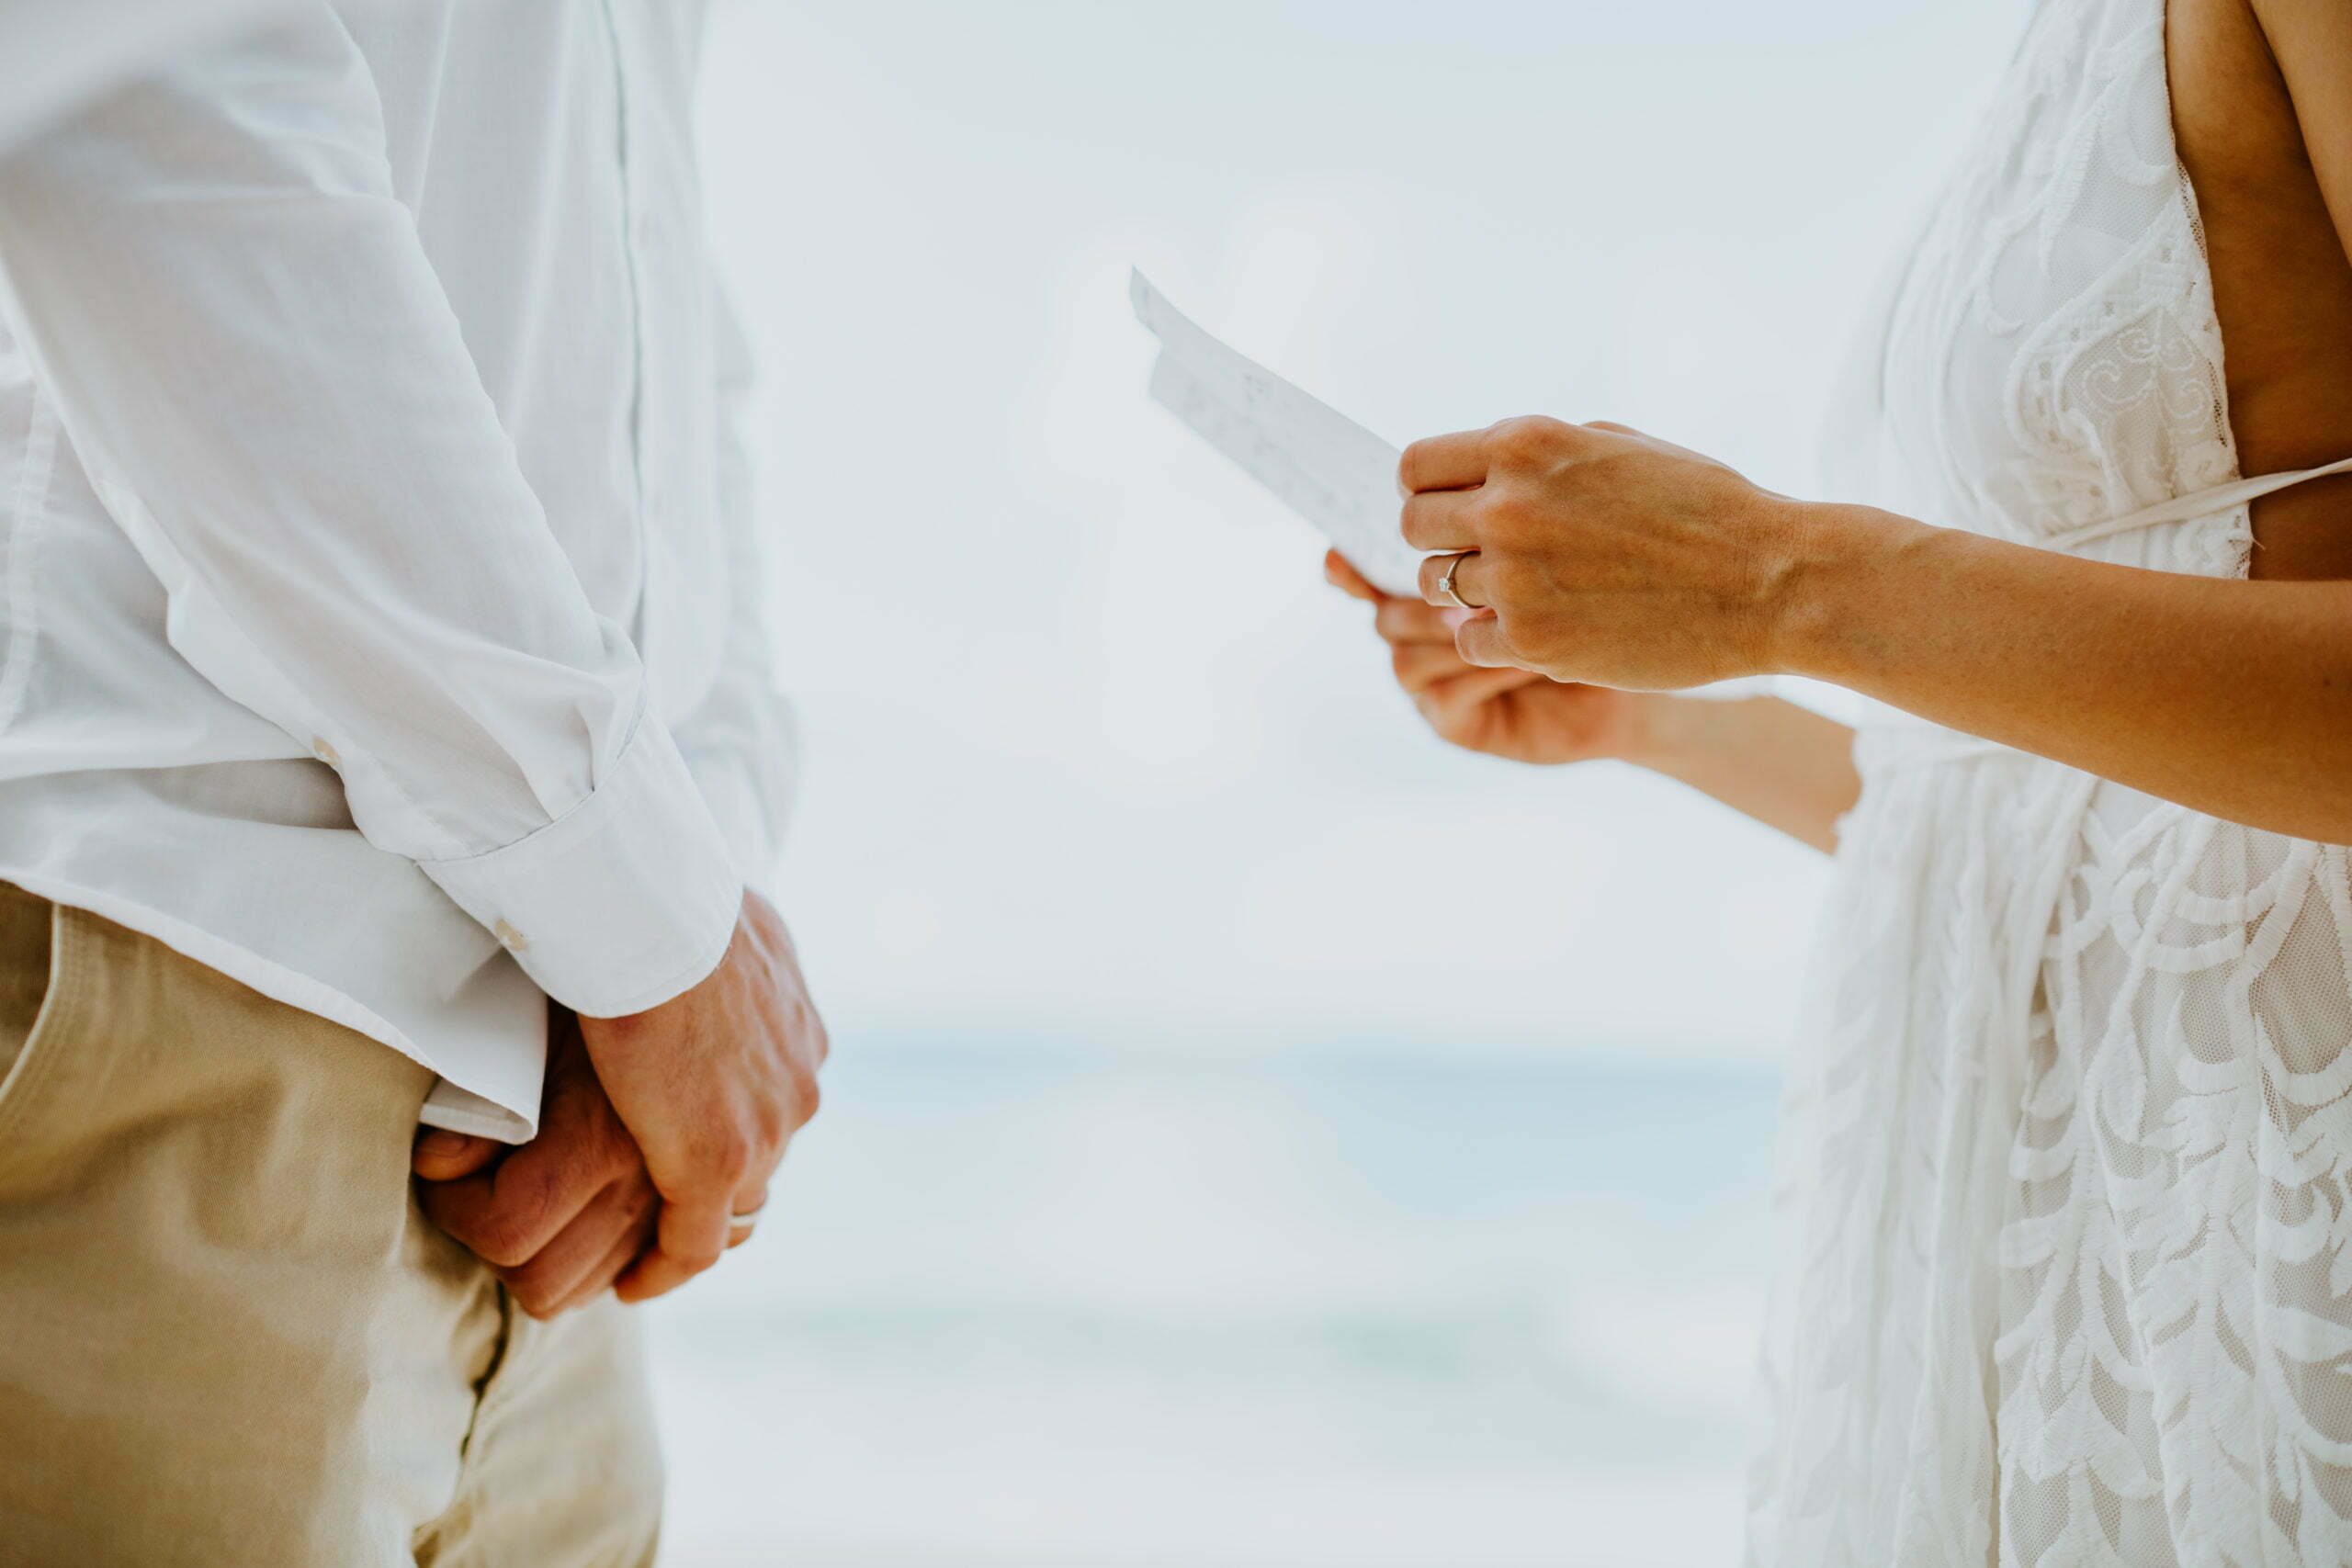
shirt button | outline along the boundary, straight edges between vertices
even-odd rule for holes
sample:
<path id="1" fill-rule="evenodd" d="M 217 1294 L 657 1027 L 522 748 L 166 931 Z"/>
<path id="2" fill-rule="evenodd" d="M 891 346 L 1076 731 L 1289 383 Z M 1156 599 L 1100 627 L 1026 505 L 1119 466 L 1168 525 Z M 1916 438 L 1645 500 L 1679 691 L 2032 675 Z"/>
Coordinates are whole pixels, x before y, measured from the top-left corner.
<path id="1" fill-rule="evenodd" d="M 322 737 L 314 736 L 311 742 L 311 750 L 319 760 L 330 765 L 339 763 L 339 754 L 334 747 Z"/>
<path id="2" fill-rule="evenodd" d="M 518 953 L 525 950 L 528 944 L 523 934 L 503 918 L 496 921 L 492 928 L 493 934 L 503 947 L 509 951 Z"/>

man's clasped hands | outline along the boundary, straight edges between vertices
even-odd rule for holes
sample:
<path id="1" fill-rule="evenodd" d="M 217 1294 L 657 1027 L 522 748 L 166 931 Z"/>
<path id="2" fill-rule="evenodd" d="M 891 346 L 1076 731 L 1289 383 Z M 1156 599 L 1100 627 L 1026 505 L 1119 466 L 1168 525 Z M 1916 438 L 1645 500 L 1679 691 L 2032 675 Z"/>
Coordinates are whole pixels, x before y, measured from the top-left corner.
<path id="1" fill-rule="evenodd" d="M 808 993 L 788 931 L 772 905 L 749 894 L 726 955 L 707 977 L 671 1000 L 632 1016 L 591 1019 L 553 1008 L 539 1128 L 534 1140 L 516 1147 L 439 1129 L 420 1132 L 413 1157 L 426 1215 L 491 1265 L 526 1312 L 546 1318 L 614 1291 L 627 1303 L 659 1297 L 710 1267 L 748 1236 L 790 1137 L 814 1115 L 828 1036 Z"/>

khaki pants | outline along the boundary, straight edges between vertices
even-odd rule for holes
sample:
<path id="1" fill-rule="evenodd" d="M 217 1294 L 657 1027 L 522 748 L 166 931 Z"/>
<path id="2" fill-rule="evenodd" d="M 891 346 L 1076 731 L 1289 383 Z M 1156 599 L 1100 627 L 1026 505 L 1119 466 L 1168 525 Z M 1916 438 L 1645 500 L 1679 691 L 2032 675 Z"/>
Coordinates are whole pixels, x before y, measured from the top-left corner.
<path id="1" fill-rule="evenodd" d="M 0 1564 L 9 1568 L 434 1564 L 437 1568 L 599 1568 L 651 1562 L 662 1483 L 634 1324 L 613 1302 L 544 1325 L 517 1313 L 483 1266 L 423 1219 L 410 1193 L 408 1148 L 430 1076 L 379 1043 L 264 997 L 122 926 L 0 883 Z"/>

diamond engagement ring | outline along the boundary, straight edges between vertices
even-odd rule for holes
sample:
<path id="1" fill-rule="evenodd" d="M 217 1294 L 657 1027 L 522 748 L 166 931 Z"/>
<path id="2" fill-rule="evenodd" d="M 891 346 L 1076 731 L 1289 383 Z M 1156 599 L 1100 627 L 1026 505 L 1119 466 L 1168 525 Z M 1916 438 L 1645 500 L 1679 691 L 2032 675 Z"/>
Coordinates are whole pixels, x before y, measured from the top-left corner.
<path id="1" fill-rule="evenodd" d="M 1439 597 L 1451 602 L 1452 606 L 1466 609 L 1480 608 L 1471 604 L 1460 596 L 1454 586 L 1455 575 L 1460 566 L 1479 553 L 1474 550 L 1458 553 L 1451 558 L 1437 585 Z"/>

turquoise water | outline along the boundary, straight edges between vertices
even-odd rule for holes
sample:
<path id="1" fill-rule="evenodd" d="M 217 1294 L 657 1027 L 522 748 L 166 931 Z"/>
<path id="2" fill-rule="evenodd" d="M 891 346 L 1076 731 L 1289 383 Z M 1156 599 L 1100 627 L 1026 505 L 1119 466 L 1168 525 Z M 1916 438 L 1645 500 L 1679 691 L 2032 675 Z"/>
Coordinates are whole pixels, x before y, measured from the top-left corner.
<path id="1" fill-rule="evenodd" d="M 844 1040 L 829 1072 L 826 1112 L 794 1153 L 758 1243 L 659 1316 L 659 1378 L 673 1458 L 675 1563 L 946 1564 L 1693 1563 L 1734 1560 L 1744 1416 L 1764 1265 L 1760 1219 L 1776 1075 L 1767 1066 L 1337 1043 L 1257 1053 L 892 1034 Z"/>

